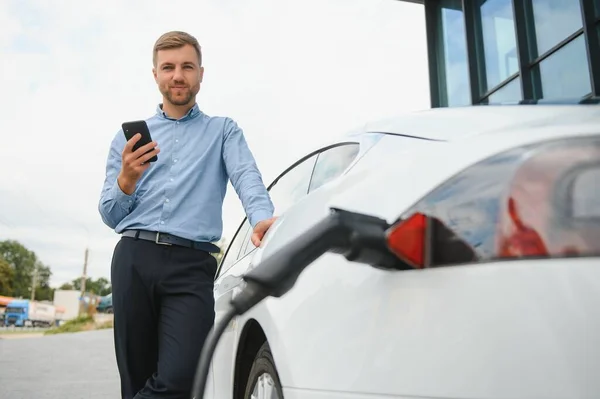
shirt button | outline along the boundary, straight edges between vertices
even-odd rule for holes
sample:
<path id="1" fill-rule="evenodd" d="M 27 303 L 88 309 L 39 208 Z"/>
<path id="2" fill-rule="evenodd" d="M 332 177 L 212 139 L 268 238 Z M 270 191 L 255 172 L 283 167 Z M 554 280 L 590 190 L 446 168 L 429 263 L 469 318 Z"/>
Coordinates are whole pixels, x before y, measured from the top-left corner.
<path id="1" fill-rule="evenodd" d="M 170 201 L 167 197 L 166 202 L 168 203 Z"/>
<path id="2" fill-rule="evenodd" d="M 175 142 L 178 143 L 178 139 L 176 139 Z"/>
<path id="3" fill-rule="evenodd" d="M 164 224 L 164 221 L 160 221 L 160 224 Z"/>
<path id="4" fill-rule="evenodd" d="M 177 121 L 176 124 L 179 124 L 179 121 Z"/>
<path id="5" fill-rule="evenodd" d="M 174 162 L 175 164 L 177 161 L 177 159 L 175 159 Z"/>
<path id="6" fill-rule="evenodd" d="M 174 179 L 172 178 L 170 178 L 171 183 Z"/>

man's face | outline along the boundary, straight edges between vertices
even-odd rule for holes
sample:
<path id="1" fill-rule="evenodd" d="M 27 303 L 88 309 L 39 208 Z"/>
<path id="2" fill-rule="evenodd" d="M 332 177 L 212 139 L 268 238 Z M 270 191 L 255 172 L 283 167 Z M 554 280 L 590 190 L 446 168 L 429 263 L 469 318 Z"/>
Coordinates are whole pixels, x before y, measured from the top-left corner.
<path id="1" fill-rule="evenodd" d="M 177 106 L 190 105 L 195 101 L 195 97 L 199 91 L 202 80 L 204 69 L 198 65 L 198 56 L 193 46 L 186 45 L 178 49 L 160 50 L 157 54 L 156 65 L 153 69 L 155 80 L 164 98 L 172 104 Z"/>

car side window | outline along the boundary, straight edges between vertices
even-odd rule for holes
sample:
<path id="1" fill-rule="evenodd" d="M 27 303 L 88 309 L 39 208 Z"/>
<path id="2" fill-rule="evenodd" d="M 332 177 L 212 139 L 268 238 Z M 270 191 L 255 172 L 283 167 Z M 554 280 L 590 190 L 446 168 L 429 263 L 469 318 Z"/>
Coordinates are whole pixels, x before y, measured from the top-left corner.
<path id="1" fill-rule="evenodd" d="M 251 241 L 252 232 L 246 236 L 246 237 L 244 245 L 241 250 L 240 254 L 240 258 L 242 258 L 253 251 L 256 247 L 254 245 Z"/>
<path id="2" fill-rule="evenodd" d="M 269 192 L 275 208 L 275 215 L 281 214 L 308 193 L 308 188 L 317 155 L 315 154 L 300 163 L 291 169 L 280 178 L 275 185 L 270 188 Z M 242 258 L 251 252 L 256 248 L 251 241 L 252 231 L 246 237 L 245 244 L 242 248 L 239 257 Z"/>
<path id="3" fill-rule="evenodd" d="M 275 215 L 280 215 L 311 191 L 341 175 L 357 156 L 360 148 L 359 143 L 349 143 L 327 149 L 320 153 L 315 154 L 297 164 L 283 174 L 269 190 L 270 195 L 275 209 Z M 244 224 L 235 237 L 219 268 L 219 274 L 225 272 L 240 259 L 244 257 L 256 248 L 251 241 L 252 228 L 246 218 Z"/>
<path id="4" fill-rule="evenodd" d="M 316 162 L 310 185 L 309 192 L 314 190 L 341 175 L 353 161 L 359 153 L 360 147 L 357 142 L 334 147 L 320 153 Z"/>
<path id="5" fill-rule="evenodd" d="M 246 217 L 243 224 L 235 236 L 223 258 L 220 265 L 218 269 L 217 275 L 219 275 L 226 271 L 235 264 L 239 257 L 240 251 L 243 246 L 246 242 L 246 238 L 250 236 L 248 234 L 251 229 L 250 223 Z"/>
<path id="6" fill-rule="evenodd" d="M 275 208 L 275 215 L 280 215 L 295 203 L 303 197 L 307 195 L 310 181 L 317 156 L 314 155 L 303 161 L 284 174 L 269 190 L 270 195 Z"/>

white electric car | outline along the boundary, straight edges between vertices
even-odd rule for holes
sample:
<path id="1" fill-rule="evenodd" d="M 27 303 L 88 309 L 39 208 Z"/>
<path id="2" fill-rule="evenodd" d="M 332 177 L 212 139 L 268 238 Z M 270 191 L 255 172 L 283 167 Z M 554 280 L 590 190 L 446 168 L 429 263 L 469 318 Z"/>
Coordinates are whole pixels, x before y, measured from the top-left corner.
<path id="1" fill-rule="evenodd" d="M 250 225 L 244 220 L 228 248 L 216 276 L 215 295 L 217 321 L 244 284 L 243 276 L 272 254 L 292 243 L 337 209 L 384 219 L 389 225 L 385 245 L 403 267 L 387 267 L 350 261 L 340 253 L 325 253 L 305 268 L 289 292 L 280 297 L 268 297 L 244 314 L 233 319 L 221 337 L 212 361 L 205 397 L 220 399 L 262 398 L 275 399 L 434 398 L 438 399 L 599 398 L 600 390 L 600 105 L 542 105 L 538 104 L 432 109 L 365 126 L 363 131 L 305 156 L 286 170 L 269 187 L 279 217 L 258 249 L 250 241 Z"/>

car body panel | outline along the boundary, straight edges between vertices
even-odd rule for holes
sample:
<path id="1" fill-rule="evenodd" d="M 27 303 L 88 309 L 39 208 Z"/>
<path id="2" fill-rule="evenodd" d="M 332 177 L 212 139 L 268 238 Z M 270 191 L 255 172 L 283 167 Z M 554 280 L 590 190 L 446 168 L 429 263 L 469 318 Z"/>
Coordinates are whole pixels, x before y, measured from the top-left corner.
<path id="1" fill-rule="evenodd" d="M 476 398 L 586 397 L 600 390 L 600 381 L 593 376 L 600 365 L 600 351 L 593 338 L 600 330 L 600 322 L 593 317 L 600 295 L 600 272 L 597 259 L 505 262 L 414 271 L 388 272 L 346 262 L 338 255 L 325 255 L 306 269 L 294 288 L 282 299 L 268 299 L 272 320 L 278 320 L 277 329 L 267 337 L 278 336 L 271 344 L 284 386 L 335 392 L 359 392 L 423 397 Z"/>
<path id="2" fill-rule="evenodd" d="M 545 128 L 515 130 L 502 135 L 481 136 L 463 141 L 443 142 L 432 142 L 417 152 L 398 150 L 399 156 L 394 159 L 375 152 L 380 148 L 393 148 L 393 137 L 386 137 L 370 153 L 377 162 L 378 170 L 371 166 L 364 176 L 355 179 L 352 188 L 331 200 L 328 206 L 372 214 L 392 222 L 405 210 L 440 184 L 473 164 L 497 154 L 517 147 L 566 138 L 573 138 L 600 134 L 600 126 L 596 124 L 578 124 L 578 125 L 554 127 L 551 131 Z M 376 207 L 372 205 L 373 193 L 385 186 L 387 200 L 379 202 Z M 359 164 L 355 172 L 362 170 Z M 337 184 L 348 184 L 338 180 Z"/>
<path id="3" fill-rule="evenodd" d="M 433 140 L 450 141 L 484 135 L 498 134 L 502 136 L 513 130 L 555 127 L 589 123 L 596 124 L 600 115 L 600 105 L 562 105 L 554 104 L 552 105 L 524 105 L 474 106 L 439 108 L 423 110 L 368 123 L 363 127 L 363 131 L 393 133 L 425 138 Z"/>
<path id="4" fill-rule="evenodd" d="M 232 398 L 239 341 L 245 326 L 257 322 L 268 340 L 287 399 L 411 397 L 436 398 L 594 398 L 600 391 L 600 381 L 594 376 L 600 368 L 600 348 L 591 340 L 600 333 L 600 321 L 594 315 L 600 296 L 600 260 L 596 258 L 506 261 L 407 271 L 386 271 L 347 261 L 339 254 L 325 254 L 306 268 L 295 285 L 283 298 L 268 298 L 242 316 L 235 318 L 223 335 L 213 358 L 211 381 L 207 392 L 224 399 Z M 340 176 L 298 200 L 278 218 L 260 245 L 218 276 L 215 283 L 217 321 L 223 314 L 231 297 L 241 290 L 243 274 L 328 215 L 332 207 L 369 214 L 391 222 L 437 186 L 469 166 L 508 149 L 550 140 L 600 134 L 600 108 L 596 106 L 524 106 L 517 108 L 434 110 L 391 123 L 370 126 L 367 131 L 391 132 L 402 136 L 384 135 Z M 406 127 L 419 126 L 418 118 L 428 119 L 419 128 L 407 133 Z M 446 137 L 434 131 L 436 117 L 438 130 L 452 132 Z M 467 126 L 461 133 L 456 124 Z"/>

